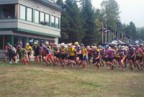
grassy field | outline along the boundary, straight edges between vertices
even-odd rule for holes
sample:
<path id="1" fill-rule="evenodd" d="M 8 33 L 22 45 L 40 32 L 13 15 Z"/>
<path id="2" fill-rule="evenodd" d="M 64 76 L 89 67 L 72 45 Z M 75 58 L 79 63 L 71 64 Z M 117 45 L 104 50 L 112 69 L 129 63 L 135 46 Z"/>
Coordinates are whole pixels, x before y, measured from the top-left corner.
<path id="1" fill-rule="evenodd" d="M 101 69 L 98 71 L 92 67 L 89 67 L 84 70 L 83 70 L 79 68 L 73 68 L 65 67 L 67 68 L 48 66 L 42 65 L 34 65 L 25 66 L 21 64 L 16 64 L 18 65 L 12 64 L 10 65 L 6 63 L 2 62 L 0 62 L 0 97 L 144 97 L 144 71 L 133 70 L 127 70 L 123 72 L 121 70 L 117 69 L 111 70 L 107 68 Z"/>

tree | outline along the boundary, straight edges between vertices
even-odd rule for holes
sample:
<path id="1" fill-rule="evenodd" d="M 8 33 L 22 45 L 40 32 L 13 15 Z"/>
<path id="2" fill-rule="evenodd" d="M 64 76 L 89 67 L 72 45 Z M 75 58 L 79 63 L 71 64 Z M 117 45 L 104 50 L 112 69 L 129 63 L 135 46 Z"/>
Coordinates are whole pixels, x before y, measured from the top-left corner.
<path id="1" fill-rule="evenodd" d="M 82 22 L 80 15 L 80 11 L 75 0 L 66 0 L 64 5 L 63 8 L 62 14 L 61 25 L 62 23 L 61 28 L 61 32 L 62 38 L 61 36 L 60 42 L 74 42 L 76 41 L 81 42 L 82 39 L 84 34 L 82 34 L 83 30 L 82 29 L 82 25 L 81 20 Z M 63 4 L 61 3 L 60 3 L 61 0 L 58 1 L 60 2 L 58 4 Z"/>
<path id="2" fill-rule="evenodd" d="M 144 26 L 143 28 L 139 28 L 138 31 L 138 37 L 143 40 L 144 40 Z"/>
<path id="3" fill-rule="evenodd" d="M 69 38 L 67 30 L 67 26 L 69 25 L 68 16 L 65 10 L 65 5 L 63 1 L 64 0 L 57 0 L 57 2 L 56 3 L 60 6 L 62 10 L 61 11 L 61 37 L 59 41 L 62 42 L 67 41 Z"/>
<path id="4" fill-rule="evenodd" d="M 132 22 L 130 22 L 128 26 L 127 24 L 124 29 L 124 31 L 126 35 L 127 36 L 132 39 L 134 40 L 138 38 L 137 35 L 138 34 L 136 28 L 135 24 Z"/>
<path id="5" fill-rule="evenodd" d="M 96 43 L 96 26 L 95 17 L 95 13 L 92 6 L 91 1 L 92 0 L 81 0 L 82 8 L 81 12 L 81 16 L 83 20 L 83 25 L 84 23 L 83 27 L 85 35 L 85 36 L 82 41 L 84 41 L 82 42 L 86 45 L 93 45 L 91 44 Z"/>
<path id="6" fill-rule="evenodd" d="M 66 0 L 66 9 L 67 13 L 69 16 L 69 25 L 70 23 L 69 30 L 69 37 L 70 35 L 69 39 L 70 41 L 68 42 L 75 42 L 76 41 L 81 42 L 82 39 L 84 35 L 83 32 L 82 25 L 82 21 L 80 15 L 80 11 L 75 0 Z"/>
<path id="7" fill-rule="evenodd" d="M 102 31 L 103 27 L 103 23 L 102 19 L 103 21 L 101 10 L 100 9 L 96 9 L 95 13 L 96 23 L 96 42 L 97 44 L 101 44 L 102 43 L 104 39 L 103 40 L 104 34 Z M 102 36 L 102 37 L 101 38 L 101 36 Z"/>
<path id="8" fill-rule="evenodd" d="M 118 19 L 120 19 L 119 14 L 119 7 L 116 1 L 114 0 L 103 0 L 101 4 L 102 9 L 102 13 L 103 17 L 102 15 L 103 19 L 104 25 L 108 30 L 108 31 L 109 32 L 105 33 L 105 37 L 106 41 L 104 42 L 109 42 L 111 40 L 115 37 L 117 37 L 116 31 L 117 32 L 119 31 L 117 31 L 119 27 L 118 28 L 119 24 L 118 26 L 120 20 Z"/>
<path id="9" fill-rule="evenodd" d="M 120 11 L 119 13 L 119 7 L 116 1 L 114 0 L 103 0 L 103 2 L 101 4 L 102 8 L 103 18 L 104 19 L 106 24 L 111 28 L 113 29 L 117 29 L 118 27 L 117 28 L 117 23 L 119 20 L 120 19 L 119 15 Z"/>
<path id="10" fill-rule="evenodd" d="M 56 3 L 57 4 L 60 6 L 62 7 L 60 8 L 62 8 L 64 4 L 63 5 L 63 0 L 57 0 Z"/>
<path id="11" fill-rule="evenodd" d="M 129 27 L 129 32 L 133 39 L 137 39 L 137 32 L 135 24 L 132 22 L 130 22 Z"/>

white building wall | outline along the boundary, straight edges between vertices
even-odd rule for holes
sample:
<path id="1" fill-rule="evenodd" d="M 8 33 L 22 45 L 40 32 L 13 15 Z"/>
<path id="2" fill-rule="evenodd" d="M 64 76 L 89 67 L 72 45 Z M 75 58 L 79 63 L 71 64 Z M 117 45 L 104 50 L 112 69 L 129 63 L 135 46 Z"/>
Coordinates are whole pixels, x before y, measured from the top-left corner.
<path id="1" fill-rule="evenodd" d="M 17 24 L 18 20 L 16 19 L 4 19 L 0 20 L 0 28 L 17 28 L 18 25 Z"/>
<path id="2" fill-rule="evenodd" d="M 51 15 L 56 16 L 60 18 L 61 16 L 61 12 L 54 9 L 46 6 L 42 4 L 35 2 L 32 0 L 20 0 L 18 1 L 19 3 L 20 4 L 30 7 L 34 9 L 36 9 L 43 12 L 47 13 Z"/>
<path id="3" fill-rule="evenodd" d="M 28 30 L 36 31 L 37 32 L 41 32 L 49 34 L 52 34 L 60 37 L 60 29 L 55 28 L 46 26 L 39 24 L 34 23 L 32 22 L 28 22 L 23 20 L 19 20 L 18 24 L 18 28 L 26 28 Z M 33 1 L 35 0 L 19 0 L 18 3 L 34 9 L 38 10 L 51 15 L 55 16 L 60 18 L 61 16 L 61 12 L 54 9 L 46 6 L 42 4 L 35 2 Z"/>
<path id="4" fill-rule="evenodd" d="M 18 28 L 29 30 L 37 32 L 41 32 L 46 34 L 57 35 L 55 36 L 60 36 L 60 29 L 58 29 L 46 26 L 34 23 L 25 21 L 23 20 L 19 20 L 18 23 Z"/>
<path id="5" fill-rule="evenodd" d="M 19 28 L 28 30 L 37 32 L 41 32 L 47 34 L 48 34 L 55 36 L 59 36 L 60 38 L 60 29 L 55 28 L 46 26 L 32 22 L 24 21 L 26 20 L 16 19 L 3 19 L 1 20 L 0 21 L 0 28 Z M 19 18 L 19 13 L 20 15 L 19 10 L 20 4 L 23 5 L 28 6 L 26 7 L 30 7 L 32 8 L 43 12 L 49 14 L 60 18 L 61 16 L 61 12 L 59 11 L 44 5 L 36 2 L 33 0 L 0 0 L 0 4 L 17 4 L 16 7 L 17 12 L 15 14 L 17 15 L 15 16 Z M 55 38 L 55 42 L 58 43 L 58 38 Z"/>
<path id="6" fill-rule="evenodd" d="M 58 29 L 46 26 L 34 23 L 25 21 L 24 20 L 10 19 L 3 19 L 5 20 L 0 20 L 0 28 L 4 29 L 5 27 L 5 29 L 8 28 L 19 28 L 32 31 L 46 33 L 44 34 L 49 34 L 53 35 L 60 36 L 60 29 Z"/>

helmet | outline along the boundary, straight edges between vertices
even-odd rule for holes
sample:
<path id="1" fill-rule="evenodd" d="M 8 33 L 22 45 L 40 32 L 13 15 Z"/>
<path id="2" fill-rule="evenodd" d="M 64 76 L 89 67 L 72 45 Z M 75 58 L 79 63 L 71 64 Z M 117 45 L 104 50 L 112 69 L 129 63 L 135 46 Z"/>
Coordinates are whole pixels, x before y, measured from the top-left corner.
<path id="1" fill-rule="evenodd" d="M 74 45 L 79 45 L 79 43 L 77 42 L 75 42 Z"/>
<path id="2" fill-rule="evenodd" d="M 38 43 L 39 42 L 34 42 L 34 45 L 37 45 Z"/>
<path id="3" fill-rule="evenodd" d="M 109 45 L 106 45 L 106 48 L 109 48 Z"/>
<path id="4" fill-rule="evenodd" d="M 61 43 L 61 46 L 65 46 L 65 43 Z"/>
<path id="5" fill-rule="evenodd" d="M 26 43 L 26 45 L 29 45 L 29 43 Z"/>

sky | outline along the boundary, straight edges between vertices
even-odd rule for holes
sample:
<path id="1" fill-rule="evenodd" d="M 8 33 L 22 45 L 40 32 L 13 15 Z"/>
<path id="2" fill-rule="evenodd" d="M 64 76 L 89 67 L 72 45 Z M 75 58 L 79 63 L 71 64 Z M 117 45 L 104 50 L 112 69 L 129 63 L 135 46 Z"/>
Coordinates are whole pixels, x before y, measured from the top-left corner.
<path id="1" fill-rule="evenodd" d="M 144 0 L 116 0 L 116 1 L 118 4 L 119 5 L 120 17 L 122 23 L 129 24 L 130 21 L 131 23 L 131 21 L 135 23 L 136 27 L 144 27 Z M 101 8 L 100 5 L 103 0 L 92 0 L 92 3 L 95 8 Z"/>

